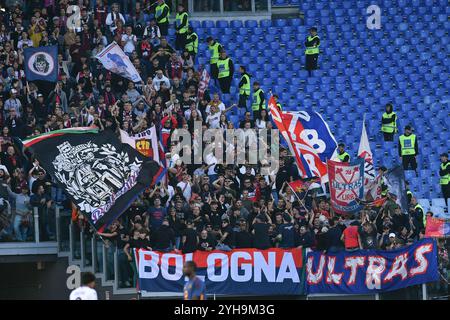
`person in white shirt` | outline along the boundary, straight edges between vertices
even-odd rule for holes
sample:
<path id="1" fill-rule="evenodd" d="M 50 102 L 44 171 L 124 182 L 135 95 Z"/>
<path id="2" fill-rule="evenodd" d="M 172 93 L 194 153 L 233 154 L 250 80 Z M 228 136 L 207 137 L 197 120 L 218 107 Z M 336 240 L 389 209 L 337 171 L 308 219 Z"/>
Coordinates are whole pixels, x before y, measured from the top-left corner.
<path id="1" fill-rule="evenodd" d="M 126 33 L 122 35 L 121 39 L 123 47 L 123 50 L 125 54 L 131 55 L 134 50 L 135 52 L 135 47 L 137 42 L 137 38 L 136 35 L 132 34 L 132 27 L 130 26 L 129 25 L 126 29 Z"/>
<path id="2" fill-rule="evenodd" d="M 21 101 L 17 98 L 18 92 L 16 89 L 11 89 L 11 96 L 9 99 L 8 98 L 4 104 L 4 108 L 5 118 L 7 113 L 8 115 L 9 110 L 13 109 L 15 110 L 18 117 L 21 117 L 22 106 Z"/>
<path id="3" fill-rule="evenodd" d="M 190 175 L 187 173 L 186 172 L 183 176 L 183 180 L 177 184 L 177 187 L 180 187 L 182 191 L 184 198 L 188 201 L 190 200 L 192 193 L 190 178 Z"/>
<path id="4" fill-rule="evenodd" d="M 125 20 L 123 15 L 119 12 L 119 7 L 117 3 L 114 3 L 112 6 L 112 11 L 109 13 L 108 14 L 106 18 L 106 24 L 109 28 L 111 33 L 114 34 L 115 29 L 117 29 L 116 23 L 115 23 L 117 19 L 120 19 L 125 25 Z"/>
<path id="5" fill-rule="evenodd" d="M 217 106 L 213 105 L 212 105 L 210 109 L 210 113 L 207 117 L 205 121 L 208 123 L 210 129 L 217 129 L 219 128 L 221 112 L 219 111 Z"/>
<path id="6" fill-rule="evenodd" d="M 166 88 L 170 89 L 171 85 L 170 84 L 170 80 L 165 76 L 164 75 L 162 70 L 161 69 L 157 71 L 156 75 L 153 79 L 153 85 L 156 91 L 160 91 L 161 87 L 161 83 L 164 83 L 166 87 Z"/>
<path id="7" fill-rule="evenodd" d="M 29 39 L 28 34 L 27 32 L 22 32 L 22 36 L 20 40 L 18 41 L 17 46 L 17 47 L 19 50 L 23 48 L 25 44 L 26 47 L 32 47 L 33 45 L 33 43 L 31 39 Z"/>
<path id="8" fill-rule="evenodd" d="M 143 38 L 148 38 L 150 39 L 150 43 L 155 47 L 159 45 L 161 36 L 160 30 L 156 23 L 156 19 L 152 19 L 150 22 L 150 25 L 145 28 L 143 36 L 145 37 Z"/>
<path id="9" fill-rule="evenodd" d="M 81 280 L 81 286 L 73 290 L 70 295 L 69 299 L 72 300 L 98 300 L 98 298 L 97 293 L 95 289 L 96 279 L 94 274 L 90 272 L 85 272 L 87 273 L 82 273 Z"/>

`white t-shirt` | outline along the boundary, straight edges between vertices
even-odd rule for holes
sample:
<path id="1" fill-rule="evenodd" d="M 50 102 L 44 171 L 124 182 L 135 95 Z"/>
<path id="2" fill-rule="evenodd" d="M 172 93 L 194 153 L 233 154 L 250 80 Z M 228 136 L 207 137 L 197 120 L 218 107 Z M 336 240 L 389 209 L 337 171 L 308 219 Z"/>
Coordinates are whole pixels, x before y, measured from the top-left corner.
<path id="1" fill-rule="evenodd" d="M 191 197 L 192 193 L 191 190 L 191 186 L 190 184 L 183 181 L 180 182 L 176 185 L 179 187 L 180 187 L 187 202 Z"/>
<path id="2" fill-rule="evenodd" d="M 206 119 L 207 124 L 208 123 L 210 127 L 208 128 L 213 129 L 217 129 L 221 126 L 219 126 L 220 122 L 220 118 L 221 114 L 222 113 L 218 112 L 214 114 L 210 114 Z"/>
<path id="3" fill-rule="evenodd" d="M 95 290 L 87 286 L 82 286 L 78 288 L 73 290 L 70 295 L 70 300 L 98 300 L 97 294 Z"/>
<path id="4" fill-rule="evenodd" d="M 224 111 L 226 108 L 223 102 L 220 102 L 217 107 L 220 112 L 220 113 Z M 206 106 L 205 113 L 209 115 L 210 113 L 210 111 L 211 105 L 209 104 Z"/>
<path id="5" fill-rule="evenodd" d="M 136 36 L 132 34 L 132 35 L 123 34 L 121 39 L 123 43 L 124 42 L 125 42 L 123 52 L 131 54 L 135 49 L 135 43 L 137 40 Z"/>
<path id="6" fill-rule="evenodd" d="M 205 163 L 211 166 L 208 168 L 207 175 L 212 175 L 216 174 L 215 169 L 215 167 L 218 161 L 216 157 L 215 157 L 213 153 L 210 153 L 205 156 Z"/>
<path id="7" fill-rule="evenodd" d="M 168 195 L 168 199 L 166 203 L 166 205 L 167 207 L 175 194 L 175 192 L 174 188 L 170 185 L 168 185 L 167 188 Z"/>

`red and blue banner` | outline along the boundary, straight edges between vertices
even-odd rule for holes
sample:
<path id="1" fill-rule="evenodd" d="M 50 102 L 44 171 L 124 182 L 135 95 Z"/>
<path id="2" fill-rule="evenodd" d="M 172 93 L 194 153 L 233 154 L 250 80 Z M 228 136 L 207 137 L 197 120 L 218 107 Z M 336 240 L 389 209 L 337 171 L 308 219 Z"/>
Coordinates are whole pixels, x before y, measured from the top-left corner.
<path id="1" fill-rule="evenodd" d="M 197 251 L 193 253 L 183 254 L 175 252 L 165 253 L 140 249 L 135 249 L 135 258 L 139 277 L 138 286 L 144 296 L 182 296 L 183 287 L 187 280 L 182 274 L 182 268 L 185 261 L 194 261 L 197 266 L 197 275 L 205 282 L 207 295 L 225 295 L 229 296 L 252 295 L 258 296 L 269 295 L 299 295 L 304 294 L 303 250 L 301 248 L 287 249 L 272 248 L 267 250 L 249 249 L 237 249 L 227 252 L 215 250 L 210 252 L 202 251 Z"/>
<path id="2" fill-rule="evenodd" d="M 363 207 L 359 200 L 363 198 L 364 194 L 364 177 L 365 173 L 364 166 L 365 160 L 360 158 L 352 163 L 337 162 L 330 160 L 327 162 L 328 166 L 328 174 L 330 182 L 330 192 L 331 204 L 334 211 L 339 214 L 347 214 L 359 212 Z"/>
<path id="3" fill-rule="evenodd" d="M 425 238 L 410 246 L 391 251 L 373 250 L 361 250 L 350 252 L 343 251 L 333 254 L 324 254 L 320 252 L 311 252 L 307 254 L 305 280 L 307 294 L 325 293 L 340 294 L 372 294 L 395 290 L 411 286 L 439 280 L 436 240 Z"/>

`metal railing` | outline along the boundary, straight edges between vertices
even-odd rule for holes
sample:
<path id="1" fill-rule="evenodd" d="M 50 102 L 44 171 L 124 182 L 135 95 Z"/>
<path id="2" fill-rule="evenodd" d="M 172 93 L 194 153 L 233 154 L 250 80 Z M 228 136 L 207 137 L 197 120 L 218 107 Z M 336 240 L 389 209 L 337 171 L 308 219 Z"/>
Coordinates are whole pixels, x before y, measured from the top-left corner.
<path id="1" fill-rule="evenodd" d="M 111 241 L 101 238 L 97 235 L 86 228 L 80 228 L 71 222 L 68 228 L 70 241 L 70 252 L 66 253 L 69 258 L 69 265 L 75 264 L 79 266 L 82 271 L 89 271 L 94 273 L 101 282 L 102 286 L 113 286 L 113 294 L 137 294 L 135 286 L 131 287 L 120 286 L 125 282 L 120 279 L 121 268 L 123 268 L 122 261 L 119 260 L 120 252 Z"/>

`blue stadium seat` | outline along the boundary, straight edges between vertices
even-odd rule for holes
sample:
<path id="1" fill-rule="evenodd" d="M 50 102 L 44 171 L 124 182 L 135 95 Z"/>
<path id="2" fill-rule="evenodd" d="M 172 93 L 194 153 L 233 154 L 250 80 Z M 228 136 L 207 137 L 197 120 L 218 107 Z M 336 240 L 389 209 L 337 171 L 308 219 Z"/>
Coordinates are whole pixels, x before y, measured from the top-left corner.
<path id="1" fill-rule="evenodd" d="M 250 28 L 257 28 L 258 26 L 258 22 L 255 20 L 246 20 L 245 23 L 245 27 Z"/>
<path id="2" fill-rule="evenodd" d="M 224 20 L 218 20 L 216 24 L 216 27 L 219 28 L 228 28 L 229 26 L 229 25 L 228 21 Z"/>
<path id="3" fill-rule="evenodd" d="M 235 29 L 239 29 L 243 27 L 243 24 L 241 20 L 233 20 L 230 22 L 230 26 Z"/>
<path id="4" fill-rule="evenodd" d="M 275 19 L 274 22 L 275 26 L 278 27 L 283 27 L 287 25 L 287 23 L 286 19 Z"/>
<path id="5" fill-rule="evenodd" d="M 203 21 L 202 22 L 202 27 L 205 28 L 214 28 L 215 26 L 215 25 L 214 21 L 210 20 L 205 20 Z"/>
<path id="6" fill-rule="evenodd" d="M 272 25 L 272 20 L 268 19 L 264 19 L 260 21 L 260 26 L 263 28 L 271 27 Z"/>
<path id="7" fill-rule="evenodd" d="M 285 103 L 294 110 L 299 105 L 320 108 L 337 138 L 342 139 L 349 145 L 360 137 L 360 118 L 364 112 L 373 124 L 367 123 L 373 149 L 386 157 L 384 163 L 389 165 L 398 160 L 396 149 L 383 142 L 380 132 L 379 119 L 385 103 L 392 102 L 400 118 L 399 127 L 411 122 L 422 140 L 419 161 L 420 176 L 431 174 L 437 178 L 440 151 L 449 149 L 445 128 L 448 117 L 447 105 L 437 102 L 449 99 L 450 81 L 445 71 L 450 64 L 450 59 L 441 53 L 450 51 L 449 37 L 446 30 L 450 30 L 450 24 L 447 20 L 450 10 L 445 0 L 379 0 L 383 15 L 381 30 L 367 30 L 365 23 L 365 9 L 371 4 L 368 0 L 318 1 L 298 1 L 306 19 L 262 19 L 257 27 L 254 20 L 230 23 L 219 21 L 214 25 L 204 21 L 202 29 L 198 24 L 200 39 L 210 34 L 216 34 L 236 63 L 246 64 L 254 80 L 260 80 L 265 91 L 276 87 Z M 318 25 L 322 41 L 318 70 L 310 78 L 304 68 L 304 42 L 310 25 Z M 425 197 L 440 196 L 440 191 L 431 185 L 432 179 L 420 179 L 412 180 L 412 190 L 417 190 L 417 195 Z M 338 130 L 339 119 L 348 124 L 353 121 L 352 130 Z M 202 53 L 199 49 L 199 61 L 208 63 L 208 54 Z M 275 0 L 274 3 L 294 3 L 288 0 Z M 356 153 L 357 145 L 348 148 Z"/>

